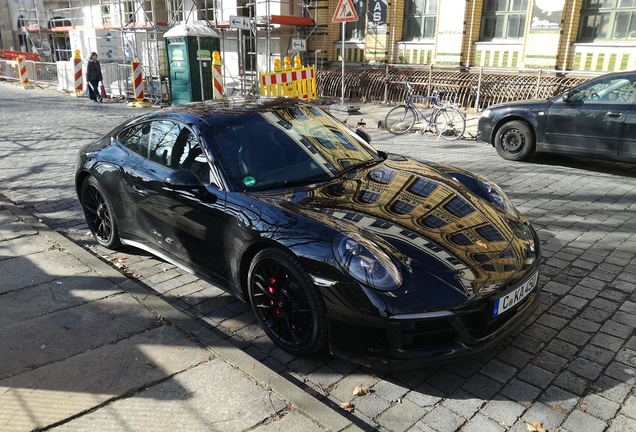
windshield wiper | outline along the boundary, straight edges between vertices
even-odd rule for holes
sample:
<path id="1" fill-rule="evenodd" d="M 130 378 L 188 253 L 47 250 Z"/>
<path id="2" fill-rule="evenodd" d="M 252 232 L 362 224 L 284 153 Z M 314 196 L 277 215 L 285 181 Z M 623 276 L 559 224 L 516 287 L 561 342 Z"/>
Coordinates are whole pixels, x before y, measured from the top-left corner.
<path id="1" fill-rule="evenodd" d="M 339 176 L 343 175 L 352 171 L 362 168 L 376 165 L 383 161 L 382 159 L 376 160 L 377 159 L 372 159 L 370 160 L 361 162 L 357 164 L 351 166 L 338 173 Z"/>

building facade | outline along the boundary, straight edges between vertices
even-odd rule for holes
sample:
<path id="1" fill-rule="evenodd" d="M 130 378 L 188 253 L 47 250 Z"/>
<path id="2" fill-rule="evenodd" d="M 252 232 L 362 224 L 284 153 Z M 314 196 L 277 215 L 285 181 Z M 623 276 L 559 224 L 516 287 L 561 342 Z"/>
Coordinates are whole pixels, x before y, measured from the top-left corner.
<path id="1" fill-rule="evenodd" d="M 392 64 L 427 65 L 523 69 L 528 68 L 587 71 L 615 71 L 636 67 L 636 0 L 391 0 L 352 0 L 360 19 L 345 26 L 345 60 L 352 62 L 386 62 Z M 315 49 L 322 49 L 320 59 L 331 61 L 340 60 L 342 47 L 341 24 L 331 22 L 339 0 L 326 0 L 317 20 L 322 27 Z"/>
<path id="2" fill-rule="evenodd" d="M 244 55 L 262 56 L 258 63 L 259 69 L 270 63 L 272 57 L 301 54 L 304 63 L 337 62 L 343 58 L 348 62 L 446 66 L 463 68 L 478 67 L 513 69 L 544 69 L 605 72 L 636 68 L 636 0 L 308 0 L 297 2 L 293 0 L 251 2 L 245 0 L 0 0 L 0 48 L 40 52 L 49 60 L 64 60 L 70 57 L 73 30 L 87 29 L 153 32 L 161 43 L 161 34 L 172 26 L 185 21 L 202 22 L 212 27 L 226 26 L 231 15 L 249 17 L 253 31 L 243 31 L 241 38 L 224 33 L 239 40 L 238 48 Z M 360 19 L 344 24 L 332 21 L 338 10 L 354 9 Z M 286 15 L 310 19 L 311 25 L 287 20 Z M 282 16 L 285 30 L 281 31 L 273 18 Z M 296 53 L 291 45 L 303 47 Z M 122 53 L 126 53 L 126 44 L 122 42 Z"/>

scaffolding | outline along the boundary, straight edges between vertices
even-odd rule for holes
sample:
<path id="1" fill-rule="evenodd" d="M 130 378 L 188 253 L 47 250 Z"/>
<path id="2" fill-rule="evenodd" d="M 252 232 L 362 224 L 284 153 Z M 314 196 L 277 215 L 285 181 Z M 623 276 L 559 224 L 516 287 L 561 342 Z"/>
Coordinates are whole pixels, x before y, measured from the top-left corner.
<path id="1" fill-rule="evenodd" d="M 279 57 L 299 55 L 305 64 L 310 63 L 306 50 L 307 40 L 316 33 L 317 25 L 315 19 L 318 9 L 317 0 L 237 0 L 235 6 L 224 8 L 220 0 L 18 0 L 21 40 L 26 42 L 26 51 L 37 52 L 53 60 L 69 60 L 72 56 L 70 38 L 71 32 L 79 30 L 108 30 L 111 37 L 118 37 L 121 42 L 121 60 L 126 65 L 134 59 L 140 59 L 144 67 L 144 76 L 154 81 L 166 80 L 167 74 L 167 59 L 163 37 L 164 32 L 177 25 L 188 23 L 203 24 L 216 30 L 220 34 L 222 58 L 236 59 L 237 67 L 231 68 L 226 67 L 224 78 L 230 81 L 243 92 L 258 91 L 258 72 L 270 71 L 273 57 Z M 234 15 L 247 18 L 250 25 L 245 29 L 234 27 L 229 19 Z M 305 42 L 300 49 L 290 42 L 295 38 Z"/>

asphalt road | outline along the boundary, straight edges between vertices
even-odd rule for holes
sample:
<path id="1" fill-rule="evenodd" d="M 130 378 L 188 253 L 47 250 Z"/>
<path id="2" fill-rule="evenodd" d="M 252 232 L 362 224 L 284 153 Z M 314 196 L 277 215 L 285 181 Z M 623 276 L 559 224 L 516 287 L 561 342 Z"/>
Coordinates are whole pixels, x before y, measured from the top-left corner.
<path id="1" fill-rule="evenodd" d="M 381 130 L 368 129 L 377 148 L 452 164 L 482 174 L 499 184 L 540 233 L 544 253 L 540 281 L 544 292 L 539 310 L 528 324 L 491 352 L 466 362 L 437 367 L 389 373 L 363 368 L 325 353 L 301 359 L 277 349 L 262 333 L 249 307 L 219 289 L 136 249 L 117 254 L 97 246 L 89 233 L 72 186 L 76 151 L 123 121 L 145 111 L 109 101 L 100 104 L 42 89 L 23 90 L 9 83 L 0 83 L 0 192 L 18 206 L 120 270 L 126 276 L 135 279 L 190 316 L 193 321 L 220 331 L 226 340 L 331 407 L 349 400 L 355 409 L 347 415 L 362 430 L 401 431 L 527 431 L 527 425 L 539 423 L 549 431 L 592 432 L 636 431 L 636 238 L 636 165 L 602 162 L 566 157 L 538 156 L 526 163 L 505 162 L 486 144 L 467 140 L 449 142 L 416 134 L 395 137 Z M 363 106 L 358 116 L 370 125 L 384 107 Z M 354 397 L 350 390 L 356 386 L 369 386 L 372 393 Z"/>

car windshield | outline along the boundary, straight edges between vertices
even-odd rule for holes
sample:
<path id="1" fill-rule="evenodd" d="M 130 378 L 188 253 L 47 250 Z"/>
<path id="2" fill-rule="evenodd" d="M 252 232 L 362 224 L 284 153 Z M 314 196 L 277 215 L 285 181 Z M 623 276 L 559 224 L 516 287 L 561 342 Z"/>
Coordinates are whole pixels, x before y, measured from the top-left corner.
<path id="1" fill-rule="evenodd" d="M 328 180 L 357 166 L 368 164 L 381 159 L 377 152 L 352 131 L 318 108 L 306 106 L 285 106 L 246 114 L 226 116 L 214 123 L 206 137 L 213 149 L 213 155 L 230 183 L 235 190 L 251 190 Z"/>

